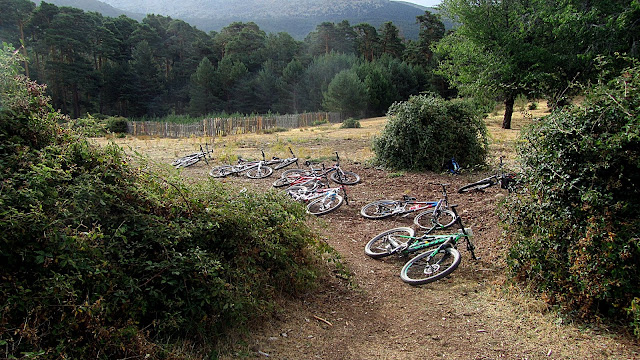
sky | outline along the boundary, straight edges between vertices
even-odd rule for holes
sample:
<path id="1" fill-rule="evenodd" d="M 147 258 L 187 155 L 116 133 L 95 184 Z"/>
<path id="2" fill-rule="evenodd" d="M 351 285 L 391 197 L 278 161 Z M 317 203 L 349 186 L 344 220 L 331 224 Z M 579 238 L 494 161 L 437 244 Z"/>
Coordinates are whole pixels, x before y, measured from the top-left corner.
<path id="1" fill-rule="evenodd" d="M 428 7 L 433 7 L 440 4 L 441 2 L 441 0 L 402 0 L 404 1 Z"/>

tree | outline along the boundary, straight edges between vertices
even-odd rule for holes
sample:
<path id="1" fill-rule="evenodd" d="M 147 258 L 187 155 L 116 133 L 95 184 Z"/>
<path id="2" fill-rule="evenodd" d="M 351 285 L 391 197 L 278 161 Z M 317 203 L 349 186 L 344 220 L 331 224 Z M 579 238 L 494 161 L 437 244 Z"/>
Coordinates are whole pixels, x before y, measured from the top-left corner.
<path id="1" fill-rule="evenodd" d="M 351 117 L 360 115 L 366 107 L 367 101 L 367 89 L 365 84 L 360 80 L 355 72 L 350 70 L 344 70 L 335 76 L 329 85 L 327 90 L 324 95 L 323 107 L 328 110 L 340 112 Z"/>
<path id="2" fill-rule="evenodd" d="M 417 41 L 411 41 L 406 49 L 404 59 L 411 64 L 424 66 L 425 67 L 432 67 L 433 55 L 432 46 L 444 37 L 445 33 L 445 27 L 438 14 L 434 14 L 426 10 L 424 15 L 417 16 L 417 22 L 420 26 L 419 36 Z"/>
<path id="3" fill-rule="evenodd" d="M 17 47 L 25 42 L 24 28 L 32 11 L 36 8 L 33 2 L 26 0 L 0 0 L 0 11 L 3 15 L 0 18 L 0 39 L 12 43 Z M 29 76 L 29 69 L 26 59 L 23 65 L 27 76 Z M 22 47 L 21 50 L 25 59 L 27 58 L 26 48 Z"/>
<path id="4" fill-rule="evenodd" d="M 221 102 L 219 96 L 220 90 L 215 68 L 209 59 L 205 57 L 200 63 L 195 73 L 191 76 L 190 87 L 190 92 L 189 113 L 195 116 L 209 114 L 214 111 L 221 108 Z"/>
<path id="5" fill-rule="evenodd" d="M 572 1 L 550 3 L 543 0 L 504 0 L 500 1 L 482 0 L 445 0 L 440 7 L 448 17 L 457 19 L 461 25 L 456 29 L 456 33 L 437 46 L 436 50 L 443 58 L 439 72 L 457 86 L 461 93 L 500 99 L 506 104 L 502 128 L 510 128 L 514 101 L 517 95 L 547 97 L 552 104 L 561 103 L 570 84 L 576 81 L 586 81 L 594 78 L 594 59 L 603 55 L 613 63 L 614 52 L 633 52 L 639 27 L 638 12 L 629 0 L 611 3 Z"/>
<path id="6" fill-rule="evenodd" d="M 282 102 L 286 103 L 285 112 L 289 112 L 298 113 L 300 109 L 300 103 L 299 94 L 301 90 L 301 84 L 305 70 L 301 62 L 296 59 L 292 59 L 282 72 L 283 87 L 284 94 L 286 94 L 286 98 Z"/>
<path id="7" fill-rule="evenodd" d="M 354 31 L 356 35 L 355 40 L 355 46 L 358 54 L 369 61 L 372 61 L 379 56 L 380 50 L 380 41 L 376 28 L 366 23 L 362 23 L 354 26 Z"/>
<path id="8" fill-rule="evenodd" d="M 498 2 L 483 0 L 478 2 L 466 0 L 446 0 L 442 5 L 448 15 L 458 19 L 461 23 L 455 34 L 438 46 L 437 50 L 444 58 L 441 64 L 439 73 L 446 77 L 453 83 L 457 85 L 461 93 L 485 98 L 494 97 L 499 98 L 505 102 L 505 111 L 502 128 L 510 129 L 514 102 L 517 95 L 533 96 L 538 88 L 531 79 L 548 72 L 557 59 L 547 56 L 549 50 L 544 43 L 551 40 L 544 32 L 551 32 L 550 24 L 540 17 L 537 0 L 506 0 Z M 466 61 L 471 58 L 472 62 Z"/>
<path id="9" fill-rule="evenodd" d="M 153 55 L 153 50 L 147 41 L 142 41 L 133 49 L 131 65 L 133 76 L 128 102 L 131 106 L 132 113 L 129 115 L 140 116 L 160 116 L 167 112 L 161 97 L 164 91 L 161 73 L 158 65 Z"/>
<path id="10" fill-rule="evenodd" d="M 399 34 L 399 29 L 391 22 L 385 22 L 381 27 L 379 40 L 380 38 L 381 53 L 390 55 L 397 58 L 401 58 L 404 51 L 405 47 Z"/>
<path id="11" fill-rule="evenodd" d="M 352 68 L 358 61 L 355 55 L 351 55 L 332 53 L 319 56 L 313 59 L 313 61 L 306 69 L 303 80 L 304 84 L 304 89 L 302 92 L 306 97 L 300 101 L 303 101 L 303 110 L 315 111 L 321 108 L 324 98 L 324 94 L 327 90 L 330 83 L 336 74 L 344 70 Z"/>

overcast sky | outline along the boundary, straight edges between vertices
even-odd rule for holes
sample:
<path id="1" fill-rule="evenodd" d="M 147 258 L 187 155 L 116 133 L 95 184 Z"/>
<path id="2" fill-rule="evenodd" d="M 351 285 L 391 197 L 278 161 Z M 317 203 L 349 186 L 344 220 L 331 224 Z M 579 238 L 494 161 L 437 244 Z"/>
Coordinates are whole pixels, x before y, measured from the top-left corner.
<path id="1" fill-rule="evenodd" d="M 404 0 L 404 1 L 413 3 L 418 4 L 424 6 L 431 7 L 435 7 L 435 6 L 440 4 L 441 2 L 441 0 Z"/>

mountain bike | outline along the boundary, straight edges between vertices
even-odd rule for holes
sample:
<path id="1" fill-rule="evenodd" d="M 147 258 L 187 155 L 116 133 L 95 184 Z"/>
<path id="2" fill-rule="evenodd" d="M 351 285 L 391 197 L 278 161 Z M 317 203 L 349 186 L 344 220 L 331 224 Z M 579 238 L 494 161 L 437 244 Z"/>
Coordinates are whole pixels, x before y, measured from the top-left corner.
<path id="1" fill-rule="evenodd" d="M 239 174 L 246 171 L 246 176 L 250 178 L 257 179 L 268 177 L 273 173 L 273 169 L 266 165 L 265 155 L 263 150 L 262 153 L 263 160 L 257 161 L 251 161 L 241 158 L 238 160 L 238 164 L 234 165 L 224 165 L 212 168 L 209 173 L 209 175 L 216 178 L 223 177 L 233 174 Z"/>
<path id="2" fill-rule="evenodd" d="M 294 163 L 298 166 L 298 159 L 295 155 L 290 147 L 289 148 L 289 152 L 291 153 L 291 157 L 283 159 L 274 158 L 267 163 L 268 166 L 272 166 L 274 170 L 277 170 L 282 169 L 291 165 Z"/>
<path id="3" fill-rule="evenodd" d="M 502 189 L 507 189 L 509 193 L 517 191 L 517 182 L 515 173 L 505 173 L 503 170 L 503 157 L 500 157 L 500 162 L 498 171 L 496 174 L 478 181 L 468 184 L 458 189 L 458 193 L 464 193 L 469 192 L 473 190 L 479 191 L 492 186 L 499 184 Z"/>
<path id="4" fill-rule="evenodd" d="M 170 164 L 176 168 L 187 167 L 193 165 L 203 159 L 207 164 L 209 164 L 208 160 L 211 159 L 210 154 L 214 151 L 208 149 L 208 144 L 205 144 L 205 151 L 200 144 L 200 151 L 195 153 L 194 153 L 178 158 Z"/>
<path id="5" fill-rule="evenodd" d="M 456 269 L 460 262 L 460 254 L 457 248 L 457 243 L 464 238 L 466 242 L 467 249 L 471 254 L 474 260 L 478 259 L 475 254 L 475 247 L 472 242 L 473 234 L 471 228 L 465 228 L 460 217 L 456 212 L 457 204 L 450 206 L 456 217 L 456 223 L 459 227 L 458 233 L 442 235 L 430 235 L 429 231 L 422 235 L 416 237 L 413 228 L 403 227 L 391 229 L 377 235 L 368 242 L 365 247 L 365 253 L 372 258 L 381 258 L 396 254 L 405 257 L 417 252 L 426 250 L 405 263 L 400 274 L 403 281 L 413 285 L 420 285 L 438 280 L 448 275 Z"/>
<path id="6" fill-rule="evenodd" d="M 431 228 L 436 223 L 441 230 L 447 228 L 453 225 L 456 219 L 454 213 L 448 209 L 448 202 L 447 187 L 450 184 L 432 184 L 433 185 L 440 185 L 442 189 L 443 198 L 436 201 L 419 201 L 415 198 L 404 195 L 402 200 L 378 200 L 365 205 L 362 207 L 360 212 L 363 217 L 370 219 L 381 219 L 397 215 L 407 216 L 412 213 L 419 212 L 414 219 L 414 224 L 423 229 Z"/>
<path id="7" fill-rule="evenodd" d="M 348 206 L 348 199 L 345 185 L 341 185 L 334 188 L 319 188 L 313 191 L 310 195 L 307 206 L 307 212 L 317 216 L 326 214 L 335 210 L 341 206 L 344 201 Z M 342 195 L 339 193 L 342 192 Z"/>
<path id="8" fill-rule="evenodd" d="M 316 180 L 302 185 L 297 185 L 291 186 L 285 190 L 287 195 L 295 200 L 307 203 L 307 212 L 316 215 L 322 215 L 333 211 L 341 206 L 343 202 L 348 203 L 348 198 L 345 184 L 334 188 L 329 188 L 326 183 L 320 180 Z"/>
<path id="9" fill-rule="evenodd" d="M 325 168 L 323 163 L 321 169 L 315 169 L 311 166 L 309 170 L 301 169 L 290 169 L 283 172 L 281 178 L 275 181 L 273 185 L 275 187 L 285 186 L 292 183 L 301 176 L 326 176 L 336 183 L 344 185 L 354 185 L 360 182 L 361 180 L 360 176 L 354 172 L 343 170 L 340 165 L 340 159 L 337 151 L 335 152 L 336 158 L 336 163 L 332 166 L 328 168 Z"/>

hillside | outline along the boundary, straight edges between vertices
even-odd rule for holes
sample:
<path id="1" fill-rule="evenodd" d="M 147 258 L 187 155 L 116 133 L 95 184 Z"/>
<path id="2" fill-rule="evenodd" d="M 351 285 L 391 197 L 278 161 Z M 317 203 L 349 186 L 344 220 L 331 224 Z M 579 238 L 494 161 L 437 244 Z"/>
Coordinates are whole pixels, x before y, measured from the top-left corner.
<path id="1" fill-rule="evenodd" d="M 51 0 L 50 2 L 59 6 L 68 6 L 75 7 L 88 11 L 96 11 L 108 16 L 116 16 L 124 14 L 135 19 L 141 19 L 143 14 L 158 14 L 184 20 L 204 31 L 217 31 L 235 21 L 247 22 L 252 21 L 258 24 L 260 28 L 269 33 L 287 32 L 300 41 L 319 24 L 326 21 L 335 22 L 347 20 L 353 25 L 365 22 L 377 27 L 388 21 L 393 22 L 400 30 L 403 36 L 408 39 L 416 39 L 419 31 L 415 16 L 422 15 L 427 8 L 405 2 L 384 0 L 326 0 L 322 1 L 302 0 L 187 0 L 177 3 L 158 0 L 76 0 Z"/>

